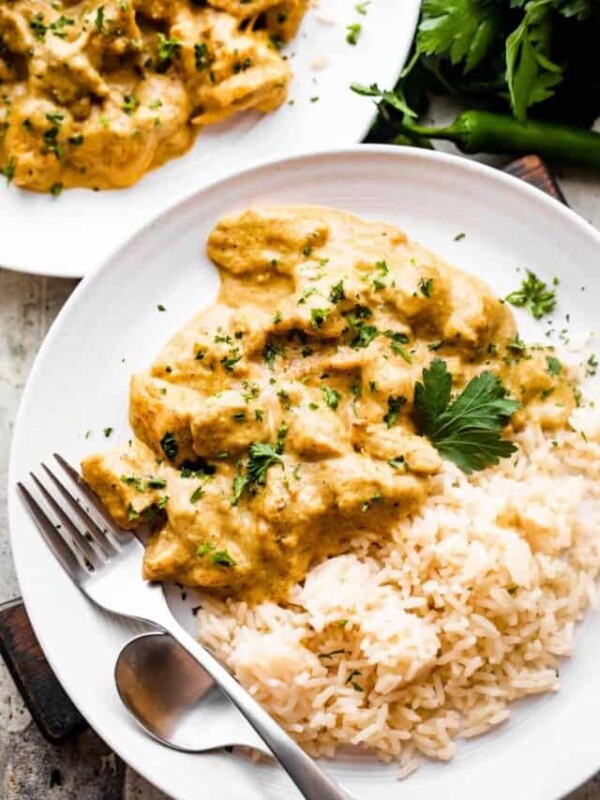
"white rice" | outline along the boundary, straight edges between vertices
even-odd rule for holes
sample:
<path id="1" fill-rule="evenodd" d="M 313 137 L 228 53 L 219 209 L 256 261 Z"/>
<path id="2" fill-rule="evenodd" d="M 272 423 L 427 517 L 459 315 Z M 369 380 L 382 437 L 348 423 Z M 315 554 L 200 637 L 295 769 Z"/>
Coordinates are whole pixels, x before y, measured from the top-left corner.
<path id="1" fill-rule="evenodd" d="M 417 515 L 398 524 L 391 540 L 379 541 L 376 532 L 356 537 L 349 551 L 312 568 L 303 584 L 293 587 L 288 604 L 265 602 L 253 608 L 242 602 L 207 600 L 198 615 L 199 637 L 225 661 L 239 680 L 298 741 L 314 754 L 333 756 L 337 746 L 350 744 L 368 748 L 386 760 L 399 760 L 401 778 L 417 769 L 421 756 L 447 760 L 454 756 L 454 738 L 475 736 L 508 719 L 510 702 L 525 695 L 558 690 L 560 659 L 572 653 L 575 625 L 595 597 L 595 581 L 600 568 L 600 445 L 582 433 L 583 427 L 600 440 L 600 415 L 590 409 L 573 414 L 573 430 L 547 437 L 536 426 L 529 426 L 515 439 L 520 451 L 512 459 L 484 472 L 466 476 L 448 462 L 434 483 L 434 492 Z"/>

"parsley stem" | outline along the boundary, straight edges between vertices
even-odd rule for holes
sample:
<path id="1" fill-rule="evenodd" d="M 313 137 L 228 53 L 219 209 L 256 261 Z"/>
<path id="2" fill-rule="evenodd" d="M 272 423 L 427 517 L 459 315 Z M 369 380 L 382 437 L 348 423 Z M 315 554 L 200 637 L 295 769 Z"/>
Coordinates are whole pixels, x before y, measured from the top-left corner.
<path id="1" fill-rule="evenodd" d="M 523 123 L 509 116 L 482 111 L 466 111 L 457 117 L 451 125 L 443 127 L 433 127 L 417 125 L 406 118 L 400 125 L 401 134 L 396 144 L 406 144 L 405 135 L 416 138 L 445 139 L 452 141 L 465 153 L 484 153 L 527 154 L 536 153 L 548 160 L 600 167 L 600 134 L 578 127 L 533 120 Z"/>

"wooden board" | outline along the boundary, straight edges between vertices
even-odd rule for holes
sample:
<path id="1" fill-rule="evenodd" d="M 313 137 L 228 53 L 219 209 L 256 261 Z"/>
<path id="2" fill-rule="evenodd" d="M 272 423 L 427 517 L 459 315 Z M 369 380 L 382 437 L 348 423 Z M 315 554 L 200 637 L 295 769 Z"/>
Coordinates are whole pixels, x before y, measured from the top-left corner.
<path id="1" fill-rule="evenodd" d="M 70 700 L 49 666 L 35 636 L 22 601 L 17 599 L 0 606 L 0 652 L 32 716 L 45 738 L 52 742 L 58 743 L 82 731 L 88 724 Z M 514 161 L 505 166 L 505 171 L 533 185 L 566 205 L 566 200 L 552 174 L 538 156 L 531 155 Z"/>

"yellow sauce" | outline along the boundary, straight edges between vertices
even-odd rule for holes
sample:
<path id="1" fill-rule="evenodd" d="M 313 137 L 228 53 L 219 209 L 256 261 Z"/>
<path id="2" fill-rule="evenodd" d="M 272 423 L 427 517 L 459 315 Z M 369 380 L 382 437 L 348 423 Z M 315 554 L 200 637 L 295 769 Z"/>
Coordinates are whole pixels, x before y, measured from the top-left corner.
<path id="1" fill-rule="evenodd" d="M 65 187 L 118 188 L 132 185 L 148 171 L 188 151 L 202 127 L 219 122 L 241 110 L 252 108 L 267 113 L 284 103 L 292 72 L 277 48 L 294 36 L 306 7 L 306 0 L 207 0 L 206 4 L 183 0 L 85 0 L 78 2 L 47 0 L 9 0 L 0 4 L 0 167 L 11 181 L 23 189 L 58 192 Z"/>

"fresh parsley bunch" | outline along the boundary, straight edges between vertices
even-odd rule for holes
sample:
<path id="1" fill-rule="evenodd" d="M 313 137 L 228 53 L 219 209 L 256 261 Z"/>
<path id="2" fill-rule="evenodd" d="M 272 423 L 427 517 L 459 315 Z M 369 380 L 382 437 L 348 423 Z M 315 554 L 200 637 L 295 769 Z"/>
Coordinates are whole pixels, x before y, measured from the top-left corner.
<path id="1" fill-rule="evenodd" d="M 388 112 L 390 105 L 398 113 L 414 117 L 426 112 L 430 92 L 457 95 L 496 111 L 510 111 L 520 121 L 532 116 L 589 127 L 600 112 L 600 0 L 423 0 L 420 21 L 411 58 L 396 89 L 394 100 L 389 103 L 391 92 L 385 99 Z M 378 138 L 376 129 L 372 138 Z M 379 125 L 385 127 L 385 119 Z"/>

